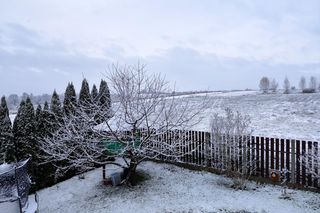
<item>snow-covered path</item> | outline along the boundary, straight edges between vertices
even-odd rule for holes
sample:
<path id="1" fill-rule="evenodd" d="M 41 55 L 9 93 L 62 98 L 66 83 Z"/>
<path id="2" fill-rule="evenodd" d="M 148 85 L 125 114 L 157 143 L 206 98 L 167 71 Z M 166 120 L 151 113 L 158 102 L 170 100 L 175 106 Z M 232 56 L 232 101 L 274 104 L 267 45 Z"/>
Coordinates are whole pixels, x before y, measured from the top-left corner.
<path id="1" fill-rule="evenodd" d="M 101 184 L 101 170 L 99 169 L 86 173 L 85 179 L 81 180 L 77 177 L 71 179 L 39 192 L 40 202 L 40 212 L 57 212 L 67 213 L 84 212 L 101 213 L 110 212 L 139 213 L 146 212 L 150 213 L 155 212 L 272 212 L 283 213 L 320 212 L 320 194 L 309 192 L 294 190 L 288 190 L 291 196 L 291 200 L 280 199 L 281 191 L 281 187 L 266 185 L 257 185 L 254 183 L 250 183 L 251 190 L 245 191 L 236 191 L 225 185 L 231 180 L 224 177 L 206 172 L 200 172 L 192 171 L 167 164 L 160 164 L 152 162 L 144 162 L 139 168 L 150 176 L 149 179 L 134 188 L 105 186 Z"/>

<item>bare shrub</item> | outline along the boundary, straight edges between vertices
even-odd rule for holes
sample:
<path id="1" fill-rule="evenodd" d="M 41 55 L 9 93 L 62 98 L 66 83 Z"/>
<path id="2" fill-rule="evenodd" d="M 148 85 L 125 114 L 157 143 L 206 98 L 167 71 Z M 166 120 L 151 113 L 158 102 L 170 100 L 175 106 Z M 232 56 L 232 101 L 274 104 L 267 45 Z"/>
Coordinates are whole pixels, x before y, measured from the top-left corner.
<path id="1" fill-rule="evenodd" d="M 249 115 L 244 115 L 237 111 L 235 112 L 228 108 L 226 108 L 224 117 L 218 114 L 214 114 L 211 119 L 210 126 L 211 126 L 212 140 L 213 145 L 215 154 L 219 155 L 218 160 L 215 162 L 216 166 L 233 178 L 233 187 L 237 189 L 246 189 L 247 182 L 255 168 L 255 159 L 250 159 L 248 154 L 250 148 L 248 144 L 252 131 L 250 128 L 251 121 Z"/>

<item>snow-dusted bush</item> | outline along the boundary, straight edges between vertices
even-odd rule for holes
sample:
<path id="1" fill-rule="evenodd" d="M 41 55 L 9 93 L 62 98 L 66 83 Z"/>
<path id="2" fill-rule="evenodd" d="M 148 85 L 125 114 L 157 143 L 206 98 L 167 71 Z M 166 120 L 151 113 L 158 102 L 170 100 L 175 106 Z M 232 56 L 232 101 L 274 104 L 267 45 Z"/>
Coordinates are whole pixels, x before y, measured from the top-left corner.
<path id="1" fill-rule="evenodd" d="M 307 151 L 301 159 L 302 164 L 304 165 L 308 173 L 313 175 L 313 176 L 319 180 L 320 180 L 320 173 L 315 171 L 319 171 L 320 169 L 320 147 L 318 143 L 315 143 L 311 148 L 307 150 Z"/>
<path id="2" fill-rule="evenodd" d="M 247 143 L 253 130 L 250 127 L 251 121 L 249 115 L 244 115 L 237 111 L 235 112 L 228 108 L 225 111 L 225 115 L 222 116 L 216 113 L 211 118 L 210 127 L 211 125 L 212 141 L 215 153 L 222 157 L 219 161 L 214 163 L 219 163 L 218 167 L 232 177 L 233 177 L 233 187 L 239 189 L 246 189 L 246 184 L 252 173 L 255 169 L 255 159 L 248 160 L 249 147 Z M 238 161 L 241 157 L 242 162 Z"/>

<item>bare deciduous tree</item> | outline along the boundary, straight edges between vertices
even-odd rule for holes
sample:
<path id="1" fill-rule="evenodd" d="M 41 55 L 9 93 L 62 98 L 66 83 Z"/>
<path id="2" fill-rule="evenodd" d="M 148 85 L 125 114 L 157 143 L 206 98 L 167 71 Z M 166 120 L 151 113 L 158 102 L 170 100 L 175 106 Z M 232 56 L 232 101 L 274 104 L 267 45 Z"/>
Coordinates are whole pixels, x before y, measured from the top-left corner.
<path id="1" fill-rule="evenodd" d="M 285 77 L 283 88 L 284 88 L 284 92 L 285 94 L 289 94 L 290 92 L 290 83 L 287 77 Z"/>
<path id="2" fill-rule="evenodd" d="M 173 159 L 178 159 L 184 155 L 190 154 L 181 151 L 184 146 L 189 146 L 189 144 L 180 140 L 161 141 L 158 137 L 175 129 L 188 129 L 199 122 L 202 118 L 199 114 L 207 108 L 208 100 L 205 96 L 197 99 L 189 97 L 184 98 L 171 96 L 168 94 L 174 94 L 169 85 L 161 75 L 149 75 L 146 73 L 145 66 L 139 64 L 136 66 L 123 66 L 113 65 L 110 69 L 106 77 L 109 79 L 116 101 L 112 103 L 112 112 L 104 112 L 99 106 L 92 103 L 88 105 L 89 109 L 84 109 L 78 108 L 77 113 L 70 118 L 66 118 L 62 127 L 51 138 L 47 138 L 42 144 L 42 148 L 52 162 L 63 162 L 56 164 L 62 173 L 73 167 L 83 171 L 98 165 L 110 164 L 114 164 L 124 168 L 125 179 L 122 182 L 130 184 L 134 182 L 137 166 L 143 161 L 147 159 L 157 159 L 160 155 L 164 156 L 168 156 Z M 110 118 L 107 122 L 100 124 L 96 122 L 100 116 Z M 122 163 L 115 161 L 109 161 L 110 158 L 123 159 Z"/>
<path id="3" fill-rule="evenodd" d="M 256 159 L 249 158 L 249 152 L 248 141 L 252 132 L 250 128 L 251 121 L 249 115 L 243 115 L 239 112 L 234 112 L 230 109 L 228 107 L 225 111 L 225 116 L 221 116 L 218 114 L 214 114 L 211 119 L 210 125 L 211 125 L 212 140 L 214 151 L 216 155 L 220 156 L 218 162 L 214 163 L 219 163 L 218 167 L 222 170 L 227 172 L 227 174 L 233 177 L 233 187 L 238 189 L 242 189 L 246 188 L 246 184 L 252 173 L 255 169 Z M 241 162 L 238 161 L 242 158 Z"/>
<path id="4" fill-rule="evenodd" d="M 273 78 L 270 85 L 270 90 L 271 88 L 272 92 L 276 92 L 278 87 L 278 84 L 276 80 L 274 79 Z"/>
<path id="5" fill-rule="evenodd" d="M 309 85 L 309 89 L 313 90 L 315 92 L 317 88 L 317 81 L 316 77 L 312 76 L 311 75 Z"/>
<path id="6" fill-rule="evenodd" d="M 262 92 L 263 90 L 263 93 L 267 93 L 269 89 L 270 85 L 270 82 L 268 78 L 266 77 L 262 77 L 260 81 L 259 87 Z"/>
<path id="7" fill-rule="evenodd" d="M 306 87 L 306 80 L 304 76 L 303 75 L 300 79 L 299 86 L 302 92 Z"/>

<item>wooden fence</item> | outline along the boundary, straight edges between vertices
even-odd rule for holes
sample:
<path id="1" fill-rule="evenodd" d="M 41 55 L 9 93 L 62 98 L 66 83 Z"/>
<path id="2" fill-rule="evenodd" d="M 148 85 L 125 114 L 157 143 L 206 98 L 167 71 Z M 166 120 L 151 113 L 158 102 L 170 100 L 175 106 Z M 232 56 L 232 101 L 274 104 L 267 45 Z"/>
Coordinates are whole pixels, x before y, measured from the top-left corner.
<path id="1" fill-rule="evenodd" d="M 168 144 L 175 144 L 176 148 L 182 155 L 177 158 L 170 155 L 159 155 L 157 159 L 168 161 L 176 161 L 188 164 L 219 169 L 226 169 L 227 165 L 231 165 L 234 170 L 242 171 L 245 168 L 255 176 L 259 176 L 265 178 L 270 178 L 270 174 L 274 171 L 279 172 L 285 170 L 290 172 L 288 178 L 290 182 L 302 186 L 319 188 L 320 186 L 320 171 L 318 159 L 313 156 L 319 156 L 319 142 L 291 139 L 276 138 L 256 136 L 229 136 L 225 135 L 213 136 L 209 132 L 197 131 L 188 131 L 174 130 L 157 136 L 157 142 Z"/>

